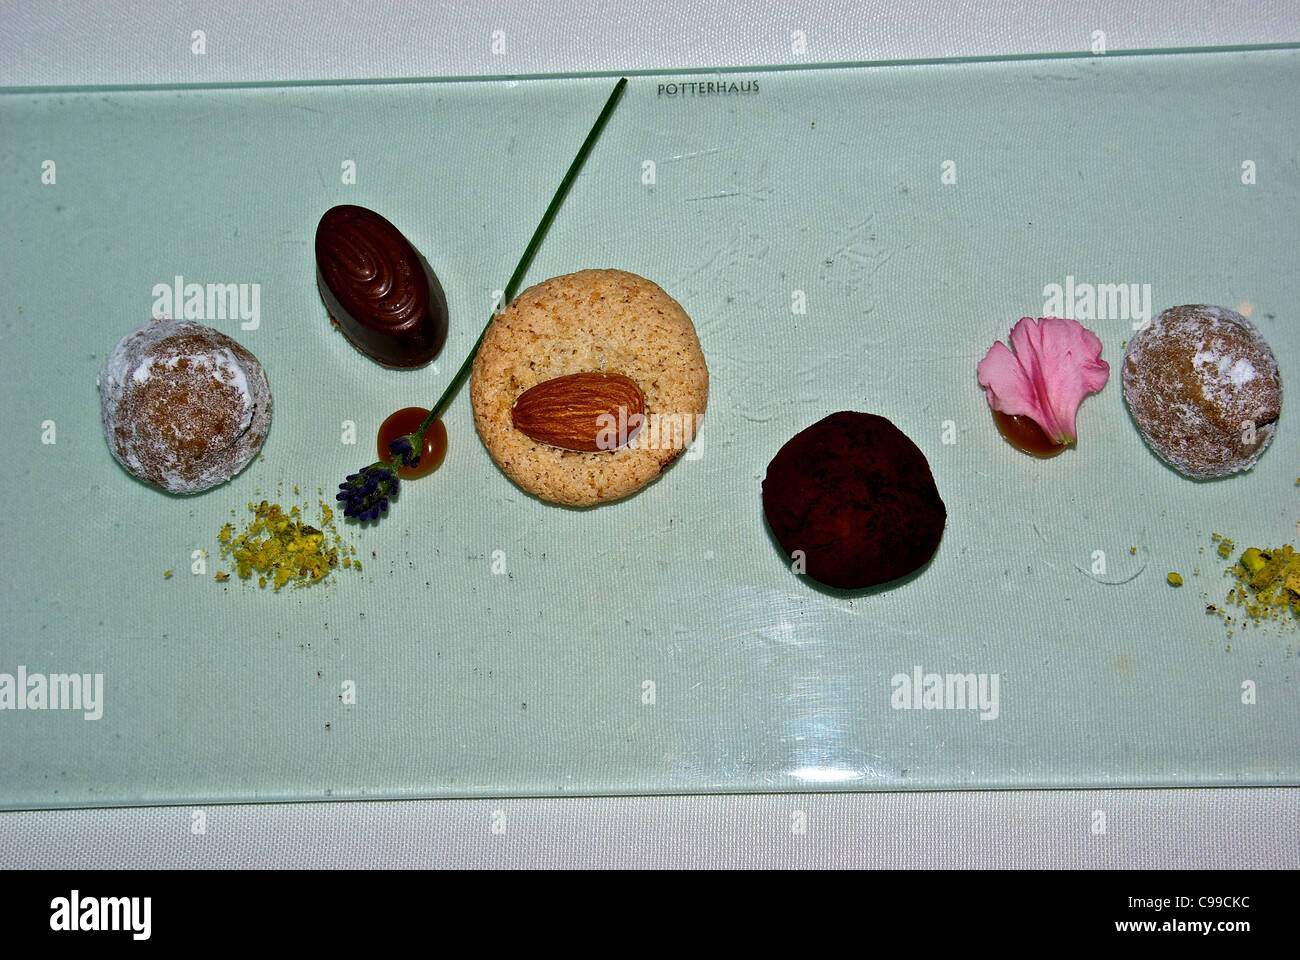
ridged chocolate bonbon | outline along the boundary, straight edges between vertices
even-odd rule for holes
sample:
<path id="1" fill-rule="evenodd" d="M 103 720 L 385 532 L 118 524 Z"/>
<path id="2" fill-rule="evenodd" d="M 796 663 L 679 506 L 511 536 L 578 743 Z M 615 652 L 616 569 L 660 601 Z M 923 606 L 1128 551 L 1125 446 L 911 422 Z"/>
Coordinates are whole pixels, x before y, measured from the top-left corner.
<path id="1" fill-rule="evenodd" d="M 353 205 L 339 205 L 325 212 L 318 225 L 315 240 L 318 286 L 329 315 L 356 348 L 382 365 L 405 368 L 418 367 L 433 361 L 445 343 L 448 327 L 448 311 L 443 289 L 428 262 L 390 221 L 370 209 Z"/>

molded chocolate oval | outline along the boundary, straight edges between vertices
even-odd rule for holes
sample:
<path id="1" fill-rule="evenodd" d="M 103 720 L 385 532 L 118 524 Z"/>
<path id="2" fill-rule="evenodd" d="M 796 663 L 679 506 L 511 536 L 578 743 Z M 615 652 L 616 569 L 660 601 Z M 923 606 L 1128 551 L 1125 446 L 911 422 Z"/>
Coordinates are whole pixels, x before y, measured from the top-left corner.
<path id="1" fill-rule="evenodd" d="M 356 205 L 339 205 L 325 212 L 318 225 L 315 240 L 318 286 L 330 316 L 357 349 L 381 364 L 397 367 L 417 367 L 428 363 L 442 350 L 448 331 L 448 312 L 444 292 L 430 265 L 392 223 L 376 212 Z"/>

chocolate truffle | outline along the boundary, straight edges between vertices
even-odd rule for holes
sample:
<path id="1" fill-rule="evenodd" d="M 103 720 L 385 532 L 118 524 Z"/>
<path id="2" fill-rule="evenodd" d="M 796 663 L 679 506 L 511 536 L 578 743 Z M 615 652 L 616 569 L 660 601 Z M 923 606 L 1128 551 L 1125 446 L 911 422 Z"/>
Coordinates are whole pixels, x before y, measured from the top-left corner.
<path id="1" fill-rule="evenodd" d="M 315 237 L 318 289 L 331 318 L 358 350 L 383 365 L 403 368 L 420 367 L 432 361 L 444 346 L 448 329 L 448 311 L 444 291 L 429 264 L 393 224 L 376 212 L 356 205 L 339 205 L 327 211 L 320 220 Z"/>
<path id="2" fill-rule="evenodd" d="M 265 372 L 256 358 L 242 345 L 218 331 L 198 323 L 158 317 L 127 333 L 105 358 L 97 382 L 100 393 L 103 428 L 110 452 L 122 467 L 141 480 L 174 494 L 193 494 L 210 488 L 232 478 L 256 456 L 270 427 L 272 400 Z"/>
<path id="3" fill-rule="evenodd" d="M 787 556 L 802 550 L 808 575 L 827 585 L 843 589 L 860 589 L 895 580 L 923 567 L 936 552 L 946 521 L 946 508 L 939 495 L 926 458 L 919 448 L 885 417 L 845 410 L 828 416 L 790 439 L 770 462 L 762 488 L 765 517 Z"/>
<path id="4" fill-rule="evenodd" d="M 1249 469 L 1272 441 L 1281 408 L 1281 384 L 1276 358 L 1257 329 L 1244 316 L 1220 306 L 1186 305 L 1168 308 L 1134 335 L 1127 345 L 1122 372 L 1123 395 L 1134 420 L 1147 444 L 1161 459 L 1188 477 L 1207 480 Z"/>

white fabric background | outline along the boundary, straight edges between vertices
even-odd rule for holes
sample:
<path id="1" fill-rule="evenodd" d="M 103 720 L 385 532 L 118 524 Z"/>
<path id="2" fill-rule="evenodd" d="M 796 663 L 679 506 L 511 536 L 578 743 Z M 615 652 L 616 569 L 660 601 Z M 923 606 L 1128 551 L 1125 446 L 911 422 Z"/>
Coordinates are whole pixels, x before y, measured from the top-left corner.
<path id="1" fill-rule="evenodd" d="M 0 813 L 0 868 L 585 866 L 1118 867 L 1300 867 L 1300 788 L 1211 790 L 1041 791 L 892 794 L 273 804 L 205 807 L 206 832 L 194 833 L 194 807 Z M 1177 0 L 969 3 L 938 0 L 895 4 L 802 0 L 756 3 L 668 0 L 655 4 L 408 2 L 253 4 L 236 0 L 178 3 L 0 0 L 0 86 L 215 82 L 641 70 L 1083 50 L 1100 29 L 1112 50 L 1300 41 L 1300 7 L 1284 0 L 1185 3 Z M 204 30 L 209 53 L 200 58 L 190 54 L 191 31 Z M 800 29 L 807 38 L 807 54 L 792 53 L 791 34 Z M 494 30 L 504 31 L 505 53 L 490 52 Z"/>
<path id="2" fill-rule="evenodd" d="M 418 801 L 242 805 L 0 814 L 0 868 L 349 868 L 534 867 L 689 868 L 846 867 L 991 869 L 996 868 L 1293 868 L 1300 866 L 1297 845 L 1300 791 L 1292 789 L 1199 789 L 1150 791 L 1029 791 L 837 795 Z M 204 834 L 193 832 L 198 809 L 204 813 Z"/>
<path id="3" fill-rule="evenodd" d="M 1294 0 L 1081 0 L 985 0 L 873 0 L 661 0 L 655 3 L 621 3 L 604 0 L 474 2 L 470 0 L 313 0 L 273 4 L 234 0 L 137 0 L 54 2 L 43 0 L 0 0 L 0 85 L 58 85 L 519 74 L 571 71 L 620 71 L 736 65 L 831 62 L 1087 50 L 1094 30 L 1105 31 L 1108 50 L 1282 42 L 1300 40 L 1300 17 Z M 192 31 L 204 30 L 207 54 L 190 54 Z M 790 35 L 798 29 L 806 36 L 806 53 L 794 55 Z M 504 53 L 492 54 L 493 31 L 504 33 Z"/>

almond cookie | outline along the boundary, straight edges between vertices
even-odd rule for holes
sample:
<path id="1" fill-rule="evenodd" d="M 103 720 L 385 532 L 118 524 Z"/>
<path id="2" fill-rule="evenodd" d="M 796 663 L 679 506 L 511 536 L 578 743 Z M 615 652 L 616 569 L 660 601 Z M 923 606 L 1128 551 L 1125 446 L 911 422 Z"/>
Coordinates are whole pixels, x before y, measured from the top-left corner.
<path id="1" fill-rule="evenodd" d="M 679 304 L 653 282 L 629 272 L 595 268 L 550 279 L 526 289 L 492 320 L 474 359 L 469 387 L 476 429 L 496 464 L 521 488 L 545 500 L 578 507 L 626 497 L 654 479 L 686 449 L 698 431 L 708 397 L 708 371 L 692 321 Z M 542 384 L 550 384 L 530 395 L 527 414 L 516 426 L 516 403 L 523 394 Z M 631 380 L 643 398 L 643 414 L 637 415 L 626 380 Z M 589 443 L 569 442 L 575 431 L 591 433 Z M 577 409 L 588 411 L 589 427 L 577 426 Z"/>

